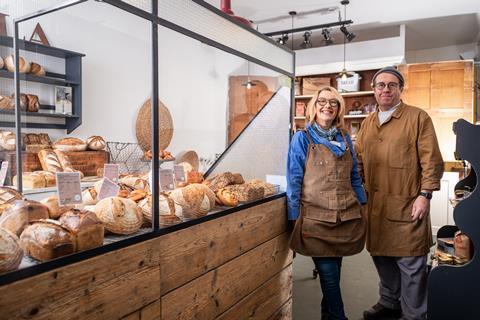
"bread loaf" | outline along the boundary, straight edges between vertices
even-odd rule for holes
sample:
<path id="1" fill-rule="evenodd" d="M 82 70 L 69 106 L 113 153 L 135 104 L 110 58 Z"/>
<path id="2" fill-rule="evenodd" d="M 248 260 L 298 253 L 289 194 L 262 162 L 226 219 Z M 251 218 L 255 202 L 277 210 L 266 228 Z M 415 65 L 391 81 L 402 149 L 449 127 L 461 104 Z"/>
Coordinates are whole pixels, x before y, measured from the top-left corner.
<path id="1" fill-rule="evenodd" d="M 58 172 L 62 172 L 63 170 L 62 166 L 58 157 L 56 153 L 52 150 L 47 149 L 45 150 L 41 150 L 38 154 L 39 159 L 41 163 L 42 169 L 45 171 Z"/>
<path id="2" fill-rule="evenodd" d="M 59 206 L 58 198 L 55 194 L 39 201 L 43 204 L 48 208 L 49 217 L 52 219 L 58 219 L 61 215 L 70 210 L 74 208 L 71 206 Z"/>
<path id="3" fill-rule="evenodd" d="M 78 138 L 63 138 L 58 140 L 53 144 L 53 148 L 59 150 L 67 152 L 81 151 L 85 151 L 87 147 L 87 144 L 82 140 Z"/>
<path id="4" fill-rule="evenodd" d="M 63 170 L 63 171 L 70 172 L 74 172 L 74 169 L 71 163 L 70 159 L 63 151 L 56 149 L 54 151 L 60 163 Z"/>
<path id="5" fill-rule="evenodd" d="M 230 185 L 224 188 L 230 191 L 236 195 L 239 201 L 245 202 L 250 201 L 261 199 L 264 197 L 264 188 L 261 186 L 254 185 L 250 185 L 245 183 L 246 184 Z"/>
<path id="6" fill-rule="evenodd" d="M 219 174 L 215 175 L 212 177 L 210 177 L 203 182 L 203 184 L 207 185 L 213 192 L 217 192 L 218 190 L 235 183 L 235 176 L 230 172 L 226 172 Z"/>
<path id="7" fill-rule="evenodd" d="M 76 251 L 83 251 L 103 245 L 104 235 L 104 227 L 102 223 L 93 212 L 82 210 L 74 210 L 76 209 L 65 212 L 58 221 L 74 235 Z"/>
<path id="8" fill-rule="evenodd" d="M 236 194 L 227 189 L 221 189 L 216 192 L 217 199 L 219 200 L 219 204 L 222 205 L 226 206 L 233 207 L 237 206 L 239 202 L 237 197 Z"/>
<path id="9" fill-rule="evenodd" d="M 26 254 L 31 257 L 40 261 L 46 261 L 75 252 L 75 241 L 73 236 L 69 230 L 64 227 L 56 220 L 47 219 L 34 223 L 26 228 L 20 237 L 20 245 Z"/>
<path id="10" fill-rule="evenodd" d="M 97 197 L 97 193 L 95 189 L 96 188 L 89 188 L 82 191 L 82 201 L 84 205 L 94 205 L 98 202 Z"/>
<path id="11" fill-rule="evenodd" d="M 5 65 L 8 71 L 13 72 L 15 72 L 15 61 L 13 53 L 12 55 L 7 56 L 4 60 Z M 22 73 L 28 73 L 30 70 L 30 63 L 25 59 L 21 56 L 19 59 L 19 72 Z"/>
<path id="12" fill-rule="evenodd" d="M 46 180 L 45 176 L 39 173 L 35 172 L 24 172 L 22 175 L 22 179 L 23 187 L 29 189 L 41 188 L 45 188 L 46 186 Z M 17 176 L 13 176 L 13 185 L 16 186 L 17 184 Z"/>
<path id="13" fill-rule="evenodd" d="M 183 217 L 188 218 L 193 218 L 205 215 L 214 207 L 215 203 L 215 194 L 206 186 L 202 184 L 192 184 L 185 187 L 176 189 L 171 192 L 169 196 L 176 204 L 182 207 L 182 213 Z"/>
<path id="14" fill-rule="evenodd" d="M 27 104 L 26 111 L 31 112 L 38 112 L 38 111 L 40 107 L 38 96 L 30 94 L 28 94 L 26 95 L 27 99 Z"/>
<path id="15" fill-rule="evenodd" d="M 0 109 L 7 110 L 14 110 L 15 105 L 14 102 L 11 97 L 3 95 L 0 95 Z"/>
<path id="16" fill-rule="evenodd" d="M 121 178 L 120 179 L 120 183 L 122 183 L 134 189 L 143 190 L 149 190 L 149 186 L 148 181 L 141 178 L 135 175 L 128 175 Z"/>
<path id="17" fill-rule="evenodd" d="M 87 148 L 90 150 L 101 150 L 105 149 L 106 145 L 106 143 L 104 139 L 100 136 L 92 136 L 88 138 L 87 138 L 86 142 L 87 144 Z"/>
<path id="18" fill-rule="evenodd" d="M 46 219 L 49 217 L 48 208 L 44 205 L 36 201 L 18 200 L 14 202 L 12 206 L 5 211 L 0 218 L 0 228 L 4 228 L 19 236 L 27 226 L 28 224 L 41 219 Z"/>
<path id="19" fill-rule="evenodd" d="M 0 133 L 0 149 L 10 151 L 12 151 L 16 149 L 16 137 L 14 133 L 10 131 L 3 131 L 1 132 Z"/>
<path id="20" fill-rule="evenodd" d="M 177 204 L 170 198 L 165 194 L 159 194 L 159 224 L 162 226 L 167 226 L 175 224 L 181 222 L 181 218 L 183 217 L 183 211 L 182 207 Z M 152 195 L 148 195 L 148 196 L 139 202 L 139 206 L 145 219 L 150 222 L 152 221 Z"/>
<path id="21" fill-rule="evenodd" d="M 0 274 L 13 270 L 17 269 L 20 264 L 23 257 L 23 252 L 20 246 L 18 237 L 6 229 L 0 227 Z"/>
<path id="22" fill-rule="evenodd" d="M 112 233 L 121 234 L 132 234 L 139 230 L 143 222 L 143 218 L 141 210 L 134 201 L 128 199 L 116 197 L 111 197 L 102 200 L 95 205 L 94 211 L 97 216 L 104 224 L 106 229 Z"/>
<path id="23" fill-rule="evenodd" d="M 15 189 L 8 187 L 0 187 L 0 215 L 7 209 L 17 200 L 22 200 L 23 198 L 22 194 Z"/>
<path id="24" fill-rule="evenodd" d="M 34 62 L 31 62 L 30 65 L 30 73 L 37 76 L 45 76 L 46 73 L 44 68 L 39 64 Z"/>
<path id="25" fill-rule="evenodd" d="M 276 193 L 277 192 L 277 188 L 274 185 L 259 179 L 253 179 L 249 181 L 246 183 L 253 186 L 262 187 L 264 190 L 264 197 L 270 196 Z"/>

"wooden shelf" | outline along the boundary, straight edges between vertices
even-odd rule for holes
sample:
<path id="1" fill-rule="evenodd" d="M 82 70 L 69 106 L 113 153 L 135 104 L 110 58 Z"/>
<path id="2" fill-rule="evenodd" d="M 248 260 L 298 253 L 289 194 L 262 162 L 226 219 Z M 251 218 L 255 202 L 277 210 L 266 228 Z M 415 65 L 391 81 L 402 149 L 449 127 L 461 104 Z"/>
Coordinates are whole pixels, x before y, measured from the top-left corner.
<path id="1" fill-rule="evenodd" d="M 296 98 L 294 99 L 309 99 L 313 98 L 313 95 L 299 95 L 294 97 Z"/>
<path id="2" fill-rule="evenodd" d="M 358 91 L 356 92 L 342 92 L 339 94 L 343 97 L 355 97 L 372 95 L 375 93 L 372 91 Z M 309 99 L 313 98 L 313 95 L 299 95 L 294 97 L 296 98 L 294 99 Z"/>
<path id="3" fill-rule="evenodd" d="M 345 115 L 344 118 L 347 119 L 357 119 L 364 118 L 368 117 L 369 114 L 361 114 L 357 115 Z"/>
<path id="4" fill-rule="evenodd" d="M 294 119 L 297 120 L 304 120 L 307 118 L 304 116 L 295 116 Z"/>

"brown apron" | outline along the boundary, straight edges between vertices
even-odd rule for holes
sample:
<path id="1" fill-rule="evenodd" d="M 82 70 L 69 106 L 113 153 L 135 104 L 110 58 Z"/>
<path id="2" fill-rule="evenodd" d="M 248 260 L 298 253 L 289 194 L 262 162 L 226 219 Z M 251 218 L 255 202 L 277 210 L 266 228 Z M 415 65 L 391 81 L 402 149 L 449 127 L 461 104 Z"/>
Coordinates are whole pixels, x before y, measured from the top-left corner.
<path id="1" fill-rule="evenodd" d="M 366 221 L 360 204 L 351 185 L 351 172 L 353 165 L 353 160 L 349 148 L 349 144 L 345 142 L 347 148 L 343 156 L 338 158 L 325 146 L 321 144 L 314 144 L 308 132 L 306 132 L 309 142 L 308 150 L 301 195 L 301 211 L 294 228 L 290 244 L 291 249 L 303 255 L 315 257 L 335 257 L 351 255 L 358 253 L 363 249 L 365 243 Z"/>

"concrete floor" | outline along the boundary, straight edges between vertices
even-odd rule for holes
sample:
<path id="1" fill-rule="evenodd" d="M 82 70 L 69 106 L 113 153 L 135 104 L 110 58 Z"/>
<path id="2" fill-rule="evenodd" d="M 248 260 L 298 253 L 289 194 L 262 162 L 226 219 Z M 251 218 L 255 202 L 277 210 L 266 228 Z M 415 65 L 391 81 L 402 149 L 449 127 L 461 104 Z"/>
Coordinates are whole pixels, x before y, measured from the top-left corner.
<path id="1" fill-rule="evenodd" d="M 374 265 L 368 252 L 366 250 L 354 256 L 344 258 L 343 261 L 341 279 L 341 287 L 343 300 L 347 317 L 351 320 L 358 320 L 363 319 L 362 315 L 364 311 L 377 302 L 378 298 L 378 285 L 379 279 Z M 293 320 L 301 320 L 320 319 L 320 304 L 322 295 L 318 278 L 314 280 L 312 277 L 313 261 L 308 257 L 297 255 L 293 264 Z"/>

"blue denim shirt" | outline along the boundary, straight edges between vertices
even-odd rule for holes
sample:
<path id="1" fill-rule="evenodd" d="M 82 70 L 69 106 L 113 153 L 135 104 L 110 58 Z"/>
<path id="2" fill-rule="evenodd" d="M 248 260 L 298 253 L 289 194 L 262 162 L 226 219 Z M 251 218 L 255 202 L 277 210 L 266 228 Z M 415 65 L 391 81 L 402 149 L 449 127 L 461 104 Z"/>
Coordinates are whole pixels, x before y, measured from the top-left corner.
<path id="1" fill-rule="evenodd" d="M 300 211 L 301 193 L 308 149 L 309 141 L 304 131 L 298 131 L 292 138 L 289 149 L 287 161 L 287 171 L 286 175 L 287 181 L 287 193 L 288 215 L 288 220 L 295 220 L 298 218 Z M 352 187 L 359 201 L 362 205 L 367 203 L 367 199 L 358 170 L 357 161 L 350 136 L 347 134 L 345 138 L 350 147 L 350 151 L 353 159 L 353 167 L 351 173 L 351 181 Z M 312 139 L 315 144 L 323 144 L 337 157 L 341 156 L 345 153 L 346 147 L 342 136 L 339 131 L 334 139 L 340 144 L 333 144 L 327 140 L 321 137 L 314 131 L 312 127 L 306 126 Z"/>

